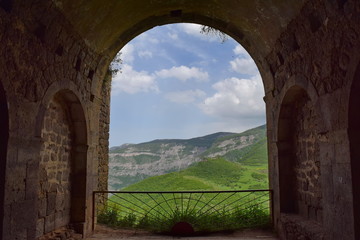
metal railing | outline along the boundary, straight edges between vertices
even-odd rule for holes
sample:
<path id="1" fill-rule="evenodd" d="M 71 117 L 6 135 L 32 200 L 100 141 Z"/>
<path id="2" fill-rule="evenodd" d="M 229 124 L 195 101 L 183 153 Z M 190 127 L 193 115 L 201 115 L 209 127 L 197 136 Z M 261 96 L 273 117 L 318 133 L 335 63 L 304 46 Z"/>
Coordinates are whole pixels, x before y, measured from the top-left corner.
<path id="1" fill-rule="evenodd" d="M 171 232 L 178 223 L 185 223 L 197 232 L 207 231 L 231 230 L 245 228 L 260 227 L 271 224 L 272 196 L 272 190 L 265 189 L 265 190 L 220 191 L 193 191 L 155 192 L 110 191 L 95 191 L 93 194 L 93 227 L 97 222 L 115 227 L 148 229 L 157 232 Z"/>

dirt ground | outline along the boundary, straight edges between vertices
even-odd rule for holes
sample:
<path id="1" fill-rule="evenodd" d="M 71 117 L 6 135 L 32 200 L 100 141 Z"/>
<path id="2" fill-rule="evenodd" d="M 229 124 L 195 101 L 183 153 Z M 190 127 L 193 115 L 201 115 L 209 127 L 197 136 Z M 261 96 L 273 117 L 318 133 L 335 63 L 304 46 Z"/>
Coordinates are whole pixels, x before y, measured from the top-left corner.
<path id="1" fill-rule="evenodd" d="M 272 240 L 276 240 L 278 239 L 275 234 L 270 231 L 260 230 L 253 230 L 255 229 L 239 231 L 228 233 L 223 233 L 211 234 L 204 236 L 180 237 L 161 235 L 154 234 L 146 231 L 138 230 L 122 230 L 114 229 L 103 226 L 98 225 L 93 235 L 93 236 L 86 238 L 86 240 L 106 240 L 129 239 L 134 240 L 155 239 L 159 239 L 163 240 L 167 239 L 196 240 L 204 240 L 208 239 L 213 240 L 228 239 L 251 240 L 257 240 L 261 239 Z"/>

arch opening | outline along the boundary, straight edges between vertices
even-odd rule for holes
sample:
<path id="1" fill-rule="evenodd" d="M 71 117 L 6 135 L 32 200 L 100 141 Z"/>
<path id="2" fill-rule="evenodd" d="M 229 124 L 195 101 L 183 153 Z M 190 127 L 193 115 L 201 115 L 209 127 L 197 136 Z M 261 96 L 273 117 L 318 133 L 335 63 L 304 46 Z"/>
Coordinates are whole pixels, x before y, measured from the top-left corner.
<path id="1" fill-rule="evenodd" d="M 84 228 L 86 204 L 86 182 L 87 160 L 87 131 L 85 117 L 82 106 L 75 94 L 68 90 L 62 90 L 55 94 L 47 105 L 44 116 L 41 134 L 43 141 L 39 166 L 38 205 L 37 238 L 60 228 L 70 226 L 80 233 L 84 233 Z"/>
<path id="2" fill-rule="evenodd" d="M 149 141 L 155 139 L 166 139 L 199 137 L 218 132 L 227 132 L 232 131 L 227 128 L 218 128 L 216 131 L 209 127 L 206 133 L 202 132 L 198 133 L 192 131 L 193 136 L 187 137 L 176 133 L 184 132 L 182 128 L 187 121 L 193 121 L 194 118 L 198 118 L 202 110 L 210 110 L 210 108 L 216 110 L 219 116 L 224 113 L 233 117 L 236 123 L 250 121 L 248 127 L 233 132 L 241 132 L 248 129 L 260 126 L 265 123 L 265 109 L 263 99 L 263 85 L 255 64 L 245 50 L 238 43 L 231 39 L 235 43 L 231 47 L 227 47 L 223 44 L 216 42 L 223 55 L 226 51 L 230 56 L 230 60 L 220 57 L 215 60 L 227 63 L 215 69 L 219 72 L 226 70 L 231 66 L 231 60 L 235 66 L 237 62 L 246 63 L 252 62 L 251 69 L 241 69 L 247 74 L 234 72 L 230 75 L 225 77 L 217 76 L 219 78 L 210 80 L 208 78 L 216 75 L 211 73 L 207 74 L 200 69 L 199 65 L 186 65 L 183 61 L 175 65 L 170 65 L 173 59 L 167 59 L 166 64 L 159 60 L 150 59 L 160 67 L 153 70 L 149 68 L 150 63 L 144 64 L 146 69 L 139 69 L 136 65 L 137 61 L 136 56 L 149 57 L 154 56 L 156 49 L 150 43 L 146 44 L 142 42 L 142 46 L 146 46 L 145 50 L 140 47 L 134 46 L 134 42 L 129 42 L 132 47 L 124 48 L 121 56 L 124 62 L 119 76 L 115 75 L 112 84 L 113 95 L 111 101 L 112 114 L 110 114 L 111 118 L 110 145 L 114 148 L 116 140 L 123 137 L 123 143 L 134 143 L 132 139 L 126 139 L 125 135 L 133 136 L 140 135 L 145 132 L 142 125 L 151 130 L 156 128 L 144 125 L 154 120 L 161 123 L 156 127 L 163 131 L 166 127 L 167 121 L 176 123 L 169 132 L 172 135 L 163 136 L 153 135 L 145 140 Z M 189 162 L 183 161 L 177 167 L 172 164 L 161 164 L 161 161 L 156 162 L 158 155 L 149 153 L 144 143 L 142 150 L 138 152 L 126 152 L 126 144 L 121 147 L 110 149 L 109 186 L 110 190 L 119 190 L 124 187 L 124 182 L 129 180 L 130 171 L 126 172 L 123 167 L 131 165 L 135 162 L 146 162 L 144 170 L 139 167 L 131 166 L 133 169 L 137 169 L 137 176 L 144 172 L 148 172 L 153 169 L 155 173 L 160 171 L 169 172 L 168 169 L 156 169 L 156 166 L 174 166 L 179 170 L 188 167 Z M 148 84 L 147 89 L 144 89 L 145 84 L 137 88 L 135 83 L 133 83 L 140 78 L 150 80 L 145 83 L 155 83 L 154 79 L 163 81 L 168 85 L 172 85 L 176 86 L 170 91 L 178 93 L 176 94 L 167 94 L 162 101 L 168 100 L 177 102 L 183 108 L 189 109 L 194 107 L 189 105 L 195 100 L 202 100 L 199 102 L 207 102 L 206 98 L 216 101 L 217 105 L 207 106 L 207 109 L 195 108 L 191 114 L 176 114 L 174 119 L 169 119 L 173 112 L 179 110 L 178 106 L 169 107 L 164 111 L 165 115 L 159 115 L 155 108 L 151 105 L 151 100 L 141 100 L 139 104 L 138 98 L 142 98 L 142 95 L 148 96 L 152 91 L 161 96 L 165 91 L 164 86 Z M 266 127 L 262 125 L 261 132 L 263 139 L 259 144 L 264 151 L 266 156 L 263 160 L 266 167 L 255 170 L 253 176 L 260 176 L 257 180 L 253 179 L 255 183 L 251 184 L 239 183 L 237 179 L 228 184 L 235 190 L 243 189 L 268 189 L 267 172 L 268 164 L 267 160 Z M 255 105 L 260 104 L 260 111 L 253 110 L 256 114 L 260 113 L 263 117 L 261 123 L 255 123 L 253 116 L 249 111 L 253 106 L 243 106 L 239 103 L 247 101 Z M 173 149 L 168 145 L 162 150 L 168 152 L 175 151 L 178 153 L 172 157 L 176 160 L 191 148 L 183 149 L 177 145 Z M 162 28 L 167 28 L 167 35 L 159 37 L 160 41 L 165 41 L 166 36 L 176 37 L 180 38 L 179 34 L 174 34 L 168 27 L 176 25 L 162 26 Z M 211 89 L 213 84 L 215 87 L 211 93 L 206 93 L 206 90 L 196 91 L 200 84 L 206 85 L 206 88 Z M 132 124 L 131 126 L 125 125 L 122 131 L 115 132 L 115 124 L 123 123 L 128 123 Z M 115 90 L 120 97 L 123 107 L 116 105 Z M 234 146 L 233 153 L 231 156 L 232 160 L 241 155 L 235 152 L 239 146 Z M 247 144 L 252 143 L 252 137 L 243 136 L 243 142 Z M 203 121 L 195 130 L 203 129 L 207 127 L 207 122 Z M 198 43 L 188 41 L 185 46 L 193 47 Z M 199 147 L 193 151 L 199 154 L 204 147 Z M 178 190 L 175 188 L 170 189 L 170 183 L 161 187 L 169 187 L 165 190 Z M 164 190 L 159 188 L 155 189 L 140 189 L 143 191 Z M 135 112 L 145 112 L 144 116 L 136 116 Z M 127 99 L 123 96 L 139 94 L 137 97 L 130 97 Z M 152 39 L 153 36 L 146 32 L 146 39 Z M 196 33 L 202 38 L 209 38 L 208 36 L 202 35 L 197 31 Z M 125 58 L 130 58 L 134 64 L 130 65 Z M 185 54 L 186 48 L 179 54 L 182 58 Z M 193 73 L 189 78 L 181 77 L 189 73 Z M 164 51 L 167 43 L 162 42 L 162 50 Z M 151 155 L 148 162 L 144 159 L 146 155 Z M 170 45 L 177 45 L 173 38 Z M 200 190 L 211 190 L 210 186 L 203 186 L 208 187 Z M 180 90 L 184 93 L 183 98 L 179 95 Z M 116 183 L 116 179 L 120 179 L 121 185 Z M 136 129 L 132 129 L 133 124 L 137 124 Z M 195 183 L 186 187 L 196 187 Z M 208 48 L 215 52 L 219 49 Z M 209 59 L 216 58 L 214 53 Z M 158 108 L 162 104 L 161 102 L 156 104 Z M 129 112 L 124 112 L 126 108 L 130 108 Z M 221 96 L 221 103 L 216 96 Z M 123 165 L 119 164 L 121 160 L 125 163 Z M 257 78 L 250 77 L 253 73 Z M 143 106 L 148 103 L 150 103 L 148 107 Z M 195 78 L 191 76 L 200 76 L 202 77 Z M 190 86 L 195 89 L 186 89 Z M 133 54 L 129 56 L 130 49 Z M 251 71 L 256 70 L 256 75 Z M 191 53 L 195 53 L 194 48 Z M 190 189 L 180 189 L 183 190 L 192 190 Z M 122 74 L 123 78 L 119 79 Z M 142 140 L 137 143 L 146 141 Z M 130 147 L 135 147 L 129 144 Z"/>
<path id="3" fill-rule="evenodd" d="M 277 141 L 279 165 L 280 213 L 299 215 L 305 219 L 313 220 L 322 223 L 322 195 L 320 179 L 321 175 L 320 163 L 317 153 L 319 148 L 316 137 L 316 113 L 313 103 L 304 89 L 298 86 L 294 86 L 288 90 L 283 100 L 281 107 L 278 123 L 278 137 Z"/>
<path id="4" fill-rule="evenodd" d="M 5 187 L 6 168 L 7 154 L 7 150 L 9 134 L 9 119 L 7 103 L 5 91 L 0 81 L 0 116 L 1 114 L 0 121 L 0 125 L 2 129 L 0 137 L 0 227 L 0 238 L 2 237 L 3 233 L 4 209 Z"/>
<path id="5" fill-rule="evenodd" d="M 134 26 L 127 28 L 120 34 L 115 36 L 111 36 L 113 39 L 112 44 L 107 47 L 105 52 L 109 55 L 109 61 L 115 57 L 117 53 L 131 41 L 146 32 L 156 27 L 160 27 L 168 25 L 186 23 L 207 26 L 216 29 L 230 37 L 242 46 L 251 57 L 256 64 L 256 67 L 259 71 L 265 91 L 266 93 L 273 88 L 273 76 L 268 65 L 264 64 L 264 57 L 269 53 L 266 49 L 270 46 L 266 44 L 258 42 L 259 38 L 255 37 L 252 41 L 245 36 L 244 32 L 250 32 L 242 27 L 237 26 L 223 19 L 210 17 L 202 13 L 184 13 L 185 11 L 177 9 L 178 10 L 171 11 L 169 17 L 168 13 L 149 17 L 137 22 Z M 171 16 L 171 12 L 178 12 L 178 11 L 182 12 L 181 17 L 175 17 Z M 99 90 L 101 89 L 100 84 L 102 83 L 96 82 L 92 87 Z M 105 68 L 109 65 L 105 64 Z M 110 62 L 106 63 L 110 65 Z"/>
<path id="6" fill-rule="evenodd" d="M 359 173 L 360 169 L 360 140 L 359 135 L 360 129 L 359 125 L 360 119 L 360 113 L 359 109 L 360 97 L 359 93 L 360 91 L 360 64 L 359 64 L 356 71 L 353 81 L 350 94 L 349 105 L 349 114 L 348 118 L 349 122 L 348 131 L 349 137 L 350 151 L 352 182 L 353 206 L 354 214 L 355 237 L 357 240 L 360 236 L 360 229 L 355 226 L 360 226 L 360 208 L 359 204 L 360 198 L 360 189 L 359 187 L 360 177 Z"/>

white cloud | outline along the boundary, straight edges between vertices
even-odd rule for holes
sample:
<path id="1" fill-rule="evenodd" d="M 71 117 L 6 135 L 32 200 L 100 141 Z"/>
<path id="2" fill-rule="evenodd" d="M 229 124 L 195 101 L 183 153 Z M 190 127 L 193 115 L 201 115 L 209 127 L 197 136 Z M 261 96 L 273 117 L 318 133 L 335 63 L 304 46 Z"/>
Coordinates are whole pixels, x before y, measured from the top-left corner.
<path id="1" fill-rule="evenodd" d="M 238 57 L 231 61 L 230 60 L 231 69 L 236 72 L 242 74 L 250 75 L 254 76 L 254 75 L 258 74 L 258 70 L 256 64 L 248 53 L 241 45 L 237 45 L 233 51 Z"/>
<path id="2" fill-rule="evenodd" d="M 128 44 L 124 46 L 121 50 L 121 58 L 124 64 L 131 64 L 134 60 L 134 46 L 132 44 Z"/>
<path id="3" fill-rule="evenodd" d="M 197 100 L 205 97 L 206 95 L 207 94 L 203 91 L 197 89 L 197 90 L 180 91 L 176 92 L 170 92 L 165 95 L 165 98 L 173 102 L 177 103 L 181 103 L 183 104 L 195 102 Z"/>
<path id="4" fill-rule="evenodd" d="M 263 98 L 264 94 L 263 86 L 260 75 L 257 75 L 250 79 L 246 79 L 230 78 L 216 83 L 212 86 L 217 92 L 212 96 L 206 99 L 200 106 L 201 110 L 206 114 L 222 118 L 226 118 L 233 119 L 261 117 L 265 115 L 265 105 L 262 98 Z"/>
<path id="5" fill-rule="evenodd" d="M 194 67 L 181 66 L 179 67 L 173 67 L 169 69 L 165 69 L 158 71 L 155 73 L 158 77 L 163 78 L 175 78 L 180 80 L 184 82 L 190 79 L 193 79 L 199 82 L 204 82 L 208 81 L 209 77 L 207 72 L 205 72 L 201 69 Z"/>
<path id="6" fill-rule="evenodd" d="M 168 33 L 168 37 L 173 40 L 178 40 L 179 38 L 177 33 Z"/>
<path id="7" fill-rule="evenodd" d="M 231 68 L 232 70 L 241 74 L 254 75 L 258 74 L 258 70 L 256 65 L 252 58 L 236 58 L 235 60 L 231 61 L 230 62 Z"/>
<path id="8" fill-rule="evenodd" d="M 130 94 L 134 94 L 140 92 L 151 92 L 149 91 L 159 92 L 159 89 L 155 80 L 155 77 L 149 74 L 145 71 L 138 72 L 134 70 L 131 65 L 124 64 L 122 67 L 121 73 L 119 73 L 113 78 L 112 83 L 112 94 L 115 95 L 121 92 L 129 93 Z"/>
<path id="9" fill-rule="evenodd" d="M 187 23 L 183 23 L 185 24 L 179 24 L 180 29 L 184 31 L 186 34 L 198 37 L 203 37 L 203 34 L 201 32 L 201 25 L 197 24 Z"/>
<path id="10" fill-rule="evenodd" d="M 187 34 L 202 40 L 208 41 L 210 42 L 219 41 L 219 39 L 217 36 L 209 34 L 209 35 L 202 33 L 201 34 L 201 29 L 202 25 L 189 23 L 185 23 L 181 24 L 178 24 L 181 31 L 183 31 Z"/>
<path id="11" fill-rule="evenodd" d="M 236 55 L 241 55 L 247 58 L 250 58 L 250 56 L 246 50 L 240 45 L 237 45 L 233 51 Z"/>
<path id="12" fill-rule="evenodd" d="M 140 51 L 138 52 L 138 56 L 141 58 L 149 58 L 147 59 L 152 58 L 153 55 L 151 54 L 153 53 L 147 50 L 143 51 Z"/>

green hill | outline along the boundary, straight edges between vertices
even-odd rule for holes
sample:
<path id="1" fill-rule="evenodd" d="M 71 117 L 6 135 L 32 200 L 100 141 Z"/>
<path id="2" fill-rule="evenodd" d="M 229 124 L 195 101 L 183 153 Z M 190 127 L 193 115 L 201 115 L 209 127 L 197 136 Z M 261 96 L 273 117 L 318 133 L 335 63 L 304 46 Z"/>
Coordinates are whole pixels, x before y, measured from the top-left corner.
<path id="1" fill-rule="evenodd" d="M 164 175 L 151 177 L 122 189 L 125 191 L 171 191 L 194 190 L 235 190 L 258 189 L 264 189 L 268 188 L 267 165 L 263 164 L 255 166 L 242 164 L 228 161 L 222 158 L 218 158 L 214 159 L 209 159 L 195 164 L 187 169 L 177 172 L 169 173 Z"/>

